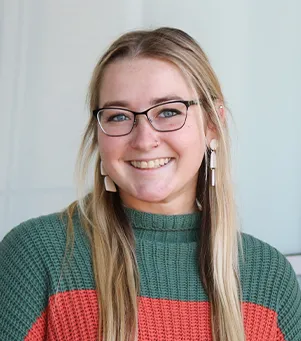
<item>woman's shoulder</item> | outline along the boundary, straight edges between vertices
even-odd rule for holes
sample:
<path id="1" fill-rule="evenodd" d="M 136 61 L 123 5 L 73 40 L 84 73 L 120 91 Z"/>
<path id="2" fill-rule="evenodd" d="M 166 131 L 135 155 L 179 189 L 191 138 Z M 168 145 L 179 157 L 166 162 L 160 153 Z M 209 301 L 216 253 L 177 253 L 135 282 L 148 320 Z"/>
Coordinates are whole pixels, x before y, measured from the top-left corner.
<path id="1" fill-rule="evenodd" d="M 55 297 L 54 295 L 81 288 L 94 288 L 90 254 L 90 250 L 85 239 L 84 231 L 78 218 L 73 217 L 74 236 L 72 246 L 71 253 L 67 252 L 67 232 L 68 226 L 66 217 L 59 212 L 27 220 L 13 228 L 0 243 L 0 292 L 4 294 L 0 296 L 0 320 L 3 321 L 2 326 L 7 326 L 18 323 L 22 324 L 18 331 L 20 338 L 24 338 L 28 330 L 32 327 L 32 323 L 44 312 L 49 302 L 50 297 Z M 3 333 L 11 333 L 8 327 L 0 331 L 0 339 L 3 340 Z M 23 312 L 20 316 L 20 308 Z"/>
<path id="2" fill-rule="evenodd" d="M 297 278 L 292 266 L 284 255 L 274 247 L 268 243 L 246 233 L 242 233 L 242 240 L 243 254 L 240 254 L 240 273 L 246 299 L 251 301 L 255 300 L 258 303 L 265 305 L 270 305 L 273 301 L 273 309 L 275 309 L 280 300 L 284 297 L 284 292 L 299 292 L 300 290 L 298 285 Z"/>
<path id="3" fill-rule="evenodd" d="M 45 215 L 30 219 L 19 224 L 6 234 L 0 244 L 0 259 L 7 264 L 18 264 L 22 267 L 31 267 L 36 266 L 40 268 L 46 268 L 55 266 L 55 264 L 60 264 L 62 259 L 65 255 L 67 243 L 67 217 L 61 212 L 56 212 L 51 214 Z M 75 255 L 79 253 L 89 252 L 89 245 L 88 238 L 77 214 L 72 217 L 73 227 L 72 240 L 76 246 L 74 250 Z"/>
<path id="4" fill-rule="evenodd" d="M 242 244 L 244 256 L 244 261 L 266 261 L 266 265 L 273 263 L 281 265 L 284 265 L 284 263 L 288 263 L 285 256 L 276 248 L 264 241 L 257 238 L 252 235 L 246 233 L 242 233 Z"/>
<path id="5" fill-rule="evenodd" d="M 250 271 L 252 269 L 253 272 L 262 274 L 262 275 L 266 273 L 270 275 L 274 274 L 280 276 L 286 273 L 290 273 L 293 270 L 291 265 L 287 259 L 279 250 L 268 243 L 255 237 L 251 235 L 246 233 L 242 233 L 242 239 L 243 255 L 241 258 L 242 263 L 242 267 L 244 267 Z"/>
<path id="6" fill-rule="evenodd" d="M 59 212 L 32 218 L 21 223 L 14 227 L 6 234 L 1 243 L 1 249 L 10 248 L 25 248 L 27 251 L 37 249 L 44 249 L 49 244 L 57 246 L 61 244 L 65 244 L 66 240 L 66 224 L 62 218 L 61 214 Z"/>
<path id="7" fill-rule="evenodd" d="M 65 223 L 62 218 L 63 217 L 61 212 L 54 212 L 54 213 L 43 215 L 37 217 L 31 218 L 20 223 L 11 229 L 6 235 L 3 240 L 7 239 L 17 238 L 22 237 L 20 238 L 25 238 L 35 234 L 42 235 L 54 229 L 62 231 L 65 227 Z"/>
<path id="8" fill-rule="evenodd" d="M 240 254 L 240 275 L 244 302 L 251 303 L 250 308 L 254 310 L 256 305 L 268 310 L 264 310 L 265 312 L 273 315 L 273 311 L 277 314 L 278 326 L 288 340 L 301 333 L 300 325 L 301 315 L 301 291 L 298 283 L 296 274 L 292 266 L 284 255 L 274 247 L 267 243 L 251 235 L 243 233 L 242 237 L 243 255 Z"/>
<path id="9" fill-rule="evenodd" d="M 67 216 L 62 210 L 61 212 L 57 212 L 32 218 L 25 221 L 14 227 L 6 234 L 1 243 L 1 247 L 8 244 L 11 246 L 15 245 L 19 247 L 21 246 L 31 248 L 37 248 L 41 247 L 43 248 L 49 244 L 50 245 L 58 247 L 65 247 L 67 236 Z M 73 228 L 72 230 L 77 238 L 84 237 L 85 235 L 83 227 L 80 221 L 78 213 L 74 213 L 72 218 Z"/>
<path id="10" fill-rule="evenodd" d="M 89 241 L 84 229 L 80 223 L 79 218 L 74 215 L 72 220 L 73 224 L 73 232 L 67 240 L 67 231 L 68 229 L 67 218 L 60 212 L 50 214 L 27 220 L 12 229 L 3 239 L 0 244 L 0 276 L 7 285 L 6 287 L 15 283 L 22 282 L 27 278 L 27 285 L 38 286 L 43 293 L 46 287 L 51 292 L 55 290 L 63 265 L 64 267 L 66 287 L 73 287 L 72 278 L 67 274 L 74 273 L 90 273 L 87 275 L 90 279 L 91 268 L 90 270 L 91 250 Z"/>

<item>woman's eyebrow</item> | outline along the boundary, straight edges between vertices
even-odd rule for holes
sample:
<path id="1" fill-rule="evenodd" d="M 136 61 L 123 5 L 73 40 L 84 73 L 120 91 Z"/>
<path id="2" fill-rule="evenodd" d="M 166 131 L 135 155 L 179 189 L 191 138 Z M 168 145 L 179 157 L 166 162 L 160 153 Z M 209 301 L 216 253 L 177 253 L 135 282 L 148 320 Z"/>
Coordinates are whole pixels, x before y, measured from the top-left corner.
<path id="1" fill-rule="evenodd" d="M 165 102 L 176 100 L 183 100 L 183 98 L 177 95 L 174 94 L 170 94 L 172 95 L 169 95 L 162 97 L 155 98 L 151 99 L 150 104 L 150 105 L 154 105 Z"/>
<path id="2" fill-rule="evenodd" d="M 149 102 L 150 106 L 166 102 L 176 100 L 183 100 L 183 98 L 177 95 L 171 94 L 172 95 L 168 95 L 161 97 L 152 98 Z M 123 107 L 127 108 L 130 107 L 130 103 L 124 100 L 114 100 L 112 101 L 108 101 L 104 103 L 102 107 Z"/>
<path id="3" fill-rule="evenodd" d="M 128 107 L 129 105 L 129 103 L 125 101 L 120 100 L 116 100 L 114 101 L 108 101 L 103 104 L 102 107 Z"/>

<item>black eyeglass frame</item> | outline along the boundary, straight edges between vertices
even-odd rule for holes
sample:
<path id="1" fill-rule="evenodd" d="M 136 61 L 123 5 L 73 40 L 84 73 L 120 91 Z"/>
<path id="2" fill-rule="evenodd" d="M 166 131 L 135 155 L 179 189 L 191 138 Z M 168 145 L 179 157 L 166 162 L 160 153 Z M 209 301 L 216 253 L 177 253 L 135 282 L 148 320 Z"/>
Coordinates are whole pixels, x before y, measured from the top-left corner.
<path id="1" fill-rule="evenodd" d="M 140 112 L 136 112 L 129 109 L 127 109 L 119 107 L 105 107 L 96 109 L 92 111 L 93 115 L 96 118 L 101 129 L 107 136 L 116 137 L 125 136 L 130 134 L 137 123 L 136 118 L 139 115 L 144 115 L 148 118 L 147 119 L 151 125 L 156 131 L 161 132 L 168 132 L 180 130 L 185 124 L 187 119 L 188 108 L 193 105 L 201 104 L 200 100 L 192 100 L 188 101 L 182 100 L 172 100 L 174 101 L 170 101 L 157 104 L 151 107 L 144 111 Z M 147 115 L 150 110 L 162 105 L 168 104 L 172 104 L 174 103 L 181 103 L 185 105 L 186 107 L 186 114 L 185 119 L 182 125 L 178 128 L 170 130 L 160 130 L 154 127 L 152 123 L 152 120 Z M 116 135 L 112 135 L 105 132 L 99 121 L 98 116 L 98 112 L 102 111 L 107 109 L 118 109 L 132 113 L 134 116 L 133 126 L 129 132 L 125 134 Z"/>

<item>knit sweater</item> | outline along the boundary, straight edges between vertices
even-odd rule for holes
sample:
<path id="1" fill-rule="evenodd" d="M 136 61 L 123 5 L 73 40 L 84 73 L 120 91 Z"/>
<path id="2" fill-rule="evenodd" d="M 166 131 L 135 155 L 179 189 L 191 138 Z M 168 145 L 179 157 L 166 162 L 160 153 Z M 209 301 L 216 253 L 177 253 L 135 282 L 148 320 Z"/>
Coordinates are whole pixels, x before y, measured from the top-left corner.
<path id="1" fill-rule="evenodd" d="M 90 243 L 78 217 L 74 217 L 75 244 L 72 258 L 62 272 L 62 262 L 64 257 L 66 238 L 66 226 L 57 213 L 24 222 L 7 234 L 0 245 L 0 341 L 43 341 L 96 341 L 98 318 L 97 299 L 92 267 Z M 199 276 L 197 260 L 197 249 L 201 217 L 199 213 L 174 216 L 155 215 L 127 209 L 127 213 L 134 231 L 136 246 L 136 253 L 140 278 L 140 291 L 138 315 L 139 341 L 200 341 L 212 340 L 210 321 L 210 306 Z M 240 256 L 241 281 L 243 293 L 243 312 L 246 341 L 301 341 L 301 294 L 294 271 L 284 256 L 271 246 L 247 234 L 242 234 L 244 262 Z"/>

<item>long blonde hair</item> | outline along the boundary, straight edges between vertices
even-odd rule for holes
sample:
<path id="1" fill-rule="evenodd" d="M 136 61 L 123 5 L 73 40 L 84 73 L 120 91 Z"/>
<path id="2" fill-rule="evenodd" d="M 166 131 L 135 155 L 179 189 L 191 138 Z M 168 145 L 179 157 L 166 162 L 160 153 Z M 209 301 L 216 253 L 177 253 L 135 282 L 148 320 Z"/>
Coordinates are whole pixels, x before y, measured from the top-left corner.
<path id="1" fill-rule="evenodd" d="M 217 131 L 219 142 L 217 153 L 216 187 L 210 187 L 208 179 L 208 163 L 209 149 L 205 154 L 205 160 L 200 167 L 197 192 L 197 198 L 203 207 L 202 224 L 200 228 L 199 263 L 200 277 L 210 300 L 212 336 L 214 341 L 245 341 L 242 312 L 242 299 L 238 263 L 238 252 L 241 242 L 236 220 L 236 214 L 230 172 L 229 135 L 226 121 L 221 119 L 216 108 L 216 100 L 224 103 L 222 91 L 216 76 L 200 46 L 186 33 L 177 29 L 164 27 L 159 29 L 134 31 L 123 35 L 113 43 L 99 61 L 94 70 L 89 89 L 89 103 L 91 113 L 100 103 L 100 85 L 105 68 L 110 63 L 122 58 L 150 57 L 168 61 L 178 68 L 193 87 L 201 101 L 204 114 L 203 121 L 212 124 Z M 74 211 L 78 210 L 91 242 L 93 265 L 98 300 L 99 318 L 98 338 L 107 341 L 130 341 L 138 339 L 138 322 L 139 278 L 135 253 L 135 242 L 132 229 L 123 210 L 118 193 L 106 192 L 100 172 L 100 157 L 98 152 L 97 129 L 97 122 L 91 114 L 82 142 L 78 158 L 78 185 L 80 192 L 79 200 L 73 203 L 67 208 L 68 220 L 68 244 L 72 239 L 73 233 L 72 218 Z M 92 192 L 84 196 L 85 183 L 92 158 L 95 162 L 94 181 Z"/>

